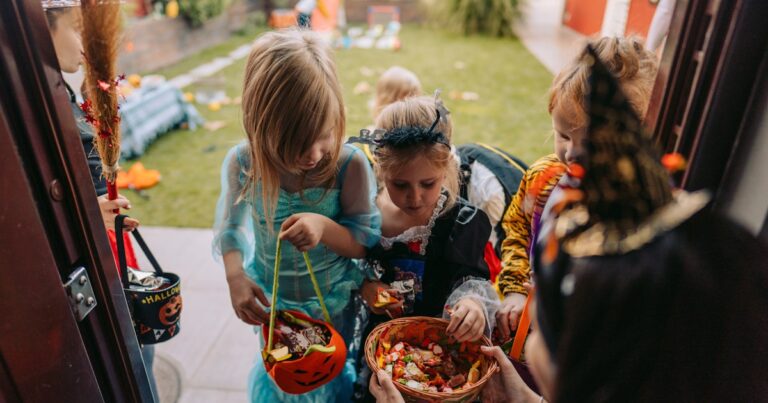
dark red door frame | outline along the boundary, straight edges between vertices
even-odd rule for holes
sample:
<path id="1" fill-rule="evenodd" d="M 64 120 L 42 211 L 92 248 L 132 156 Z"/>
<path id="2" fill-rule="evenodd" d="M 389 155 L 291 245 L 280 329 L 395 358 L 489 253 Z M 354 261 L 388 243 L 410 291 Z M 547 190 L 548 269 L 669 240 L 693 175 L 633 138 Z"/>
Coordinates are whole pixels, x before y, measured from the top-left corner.
<path id="1" fill-rule="evenodd" d="M 10 0 L 0 7 L 0 98 L 5 125 L 4 130 L 11 142 L 7 150 L 14 150 L 18 156 L 25 176 L 16 185 L 27 183 L 19 192 L 28 191 L 34 201 L 31 206 L 45 229 L 45 237 L 11 250 L 1 251 L 9 256 L 29 254 L 51 253 L 53 258 L 52 270 L 63 280 L 76 265 L 86 266 L 99 304 L 77 327 L 99 386 L 101 397 L 107 401 L 153 401 L 127 306 L 95 200 L 95 195 L 79 138 L 42 9 L 39 0 Z M 4 371 L 12 376 L 20 376 L 21 368 L 3 358 Z M 2 267 L 2 271 L 13 270 L 16 276 L 34 275 L 19 268 Z M 3 198 L 13 197 L 15 187 L 9 187 Z M 60 401 L 65 396 L 50 394 L 50 401 Z M 21 317 L 25 314 L 21 305 L 15 312 Z M 41 381 L 50 374 L 40 372 Z M 19 397 L 27 396 L 18 388 Z M 42 317 L 26 320 L 46 320 Z M 27 293 L 36 293 L 34 288 Z"/>
<path id="2" fill-rule="evenodd" d="M 648 126 L 653 128 L 655 138 L 665 151 L 676 151 L 686 156 L 689 162 L 688 168 L 679 179 L 682 187 L 691 190 L 706 188 L 714 191 L 717 198 L 723 184 L 724 174 L 730 164 L 739 164 L 732 156 L 746 119 L 755 86 L 760 74 L 760 66 L 768 44 L 768 2 L 761 0 L 680 0 L 674 15 L 647 119 Z"/>

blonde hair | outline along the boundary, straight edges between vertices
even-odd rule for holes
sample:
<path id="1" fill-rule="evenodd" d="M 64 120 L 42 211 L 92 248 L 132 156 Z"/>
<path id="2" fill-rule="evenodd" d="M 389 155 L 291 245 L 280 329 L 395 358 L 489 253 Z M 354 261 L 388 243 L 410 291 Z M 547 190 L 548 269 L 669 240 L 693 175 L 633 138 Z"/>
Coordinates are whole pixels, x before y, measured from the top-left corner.
<path id="1" fill-rule="evenodd" d="M 423 156 L 434 166 L 446 173 L 445 179 L 443 184 L 448 196 L 443 212 L 447 212 L 455 204 L 459 190 L 459 178 L 458 165 L 450 147 L 440 143 L 421 143 L 408 148 L 400 149 L 385 146 L 376 148 L 376 174 L 383 183 L 385 173 L 399 172 L 409 163 L 419 156 Z M 392 103 L 383 109 L 376 120 L 376 127 L 387 130 L 403 127 L 420 127 L 429 128 L 434 122 L 437 117 L 435 101 L 433 97 L 420 96 L 408 98 Z M 438 122 L 433 131 L 441 132 L 450 143 L 452 132 L 452 122 L 449 115 Z"/>
<path id="2" fill-rule="evenodd" d="M 324 158 L 311 178 L 303 178 L 328 189 L 332 187 L 335 181 L 338 160 L 345 129 L 345 114 L 342 94 L 330 48 L 317 34 L 302 30 L 286 30 L 265 33 L 254 44 L 246 64 L 242 102 L 243 124 L 249 140 L 252 163 L 248 180 L 241 197 L 255 194 L 255 183 L 260 180 L 265 219 L 270 222 L 277 205 L 280 185 L 279 174 L 284 173 L 301 175 L 302 171 L 296 167 L 296 161 L 330 128 L 336 144 L 328 157 Z"/>
<path id="3" fill-rule="evenodd" d="M 421 84 L 416 74 L 405 68 L 398 66 L 393 66 L 386 70 L 377 81 L 375 98 L 372 110 L 374 119 L 376 119 L 383 109 L 391 103 L 410 97 L 421 95 L 422 91 Z"/>
<path id="4" fill-rule="evenodd" d="M 655 54 L 645 49 L 642 41 L 636 37 L 604 37 L 591 42 L 600 60 L 617 79 L 622 90 L 632 107 L 639 117 L 643 119 L 647 111 L 658 67 Z M 590 68 L 590 57 L 585 50 L 568 68 L 561 71 L 554 79 L 549 92 L 549 104 L 548 108 L 550 115 L 558 105 L 568 105 L 586 122 L 586 112 L 584 108 L 584 98 L 588 89 L 588 79 Z"/>

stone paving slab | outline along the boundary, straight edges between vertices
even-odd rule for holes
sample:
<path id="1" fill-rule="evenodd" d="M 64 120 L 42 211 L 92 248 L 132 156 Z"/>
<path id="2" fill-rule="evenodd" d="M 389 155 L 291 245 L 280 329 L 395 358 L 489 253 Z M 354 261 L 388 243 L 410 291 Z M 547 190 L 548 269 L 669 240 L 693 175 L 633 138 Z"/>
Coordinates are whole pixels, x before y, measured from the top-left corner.
<path id="1" fill-rule="evenodd" d="M 528 50 L 552 73 L 556 74 L 571 62 L 586 45 L 587 37 L 562 25 L 562 16 L 565 0 L 536 0 L 523 2 L 522 13 L 523 17 L 515 26 L 515 32 Z"/>
<path id="2" fill-rule="evenodd" d="M 142 227 L 141 232 L 164 271 L 177 273 L 181 279 L 182 296 L 184 303 L 181 319 L 181 333 L 172 340 L 157 345 L 156 353 L 166 364 L 171 363 L 180 375 L 182 391 L 179 402 L 189 403 L 202 402 L 243 402 L 247 400 L 246 387 L 248 374 L 259 350 L 258 341 L 251 327 L 238 320 L 231 307 L 223 266 L 214 261 L 211 252 L 212 230 L 200 229 Z M 163 388 L 174 386 L 173 382 L 158 379 L 161 397 L 173 394 L 163 393 Z M 145 269 L 151 267 L 145 257 L 139 254 L 139 265 Z M 157 375 L 161 376 L 168 371 L 158 371 Z M 161 403 L 174 403 L 169 400 Z"/>

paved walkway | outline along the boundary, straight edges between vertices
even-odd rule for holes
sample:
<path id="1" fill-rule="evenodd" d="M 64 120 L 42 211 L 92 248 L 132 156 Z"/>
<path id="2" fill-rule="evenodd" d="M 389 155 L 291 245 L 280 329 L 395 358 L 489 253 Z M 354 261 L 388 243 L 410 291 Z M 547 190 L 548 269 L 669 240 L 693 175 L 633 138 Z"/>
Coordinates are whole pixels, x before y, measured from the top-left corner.
<path id="1" fill-rule="evenodd" d="M 249 370 L 259 351 L 258 341 L 249 326 L 238 320 L 232 311 L 223 268 L 213 260 L 210 247 L 213 235 L 211 230 L 149 227 L 144 227 L 142 231 L 164 269 L 180 274 L 184 303 L 181 334 L 175 339 L 157 346 L 157 381 L 162 403 L 173 403 L 179 389 L 178 403 L 211 402 L 243 402 L 247 400 L 246 386 Z M 554 74 L 570 62 L 586 43 L 583 36 L 561 26 L 560 21 L 564 0 L 537 0 L 525 2 L 524 21 L 517 26 L 516 32 L 530 52 L 536 57 Z M 183 86 L 199 77 L 208 75 L 243 55 L 243 48 L 194 70 L 188 75 L 177 77 L 176 84 Z M 150 267 L 142 255 L 139 260 L 143 267 Z"/>
<path id="2" fill-rule="evenodd" d="M 246 388 L 247 378 L 251 365 L 259 350 L 256 338 L 250 327 L 239 320 L 232 311 L 223 268 L 212 259 L 211 248 L 212 230 L 148 227 L 143 227 L 142 232 L 164 270 L 174 272 L 180 276 L 184 306 L 181 322 L 181 333 L 176 338 L 156 346 L 156 355 L 162 364 L 156 365 L 158 386 L 162 403 L 172 403 L 178 381 L 172 372 L 161 366 L 169 362 L 179 373 L 182 393 L 178 401 L 185 403 L 209 402 L 226 403 L 243 402 L 247 400 Z M 139 263 L 143 268 L 151 267 L 143 256 L 139 256 Z"/>
<path id="3" fill-rule="evenodd" d="M 515 28 L 515 32 L 529 51 L 554 75 L 571 62 L 586 45 L 586 39 L 583 35 L 563 26 L 561 22 L 565 0 L 534 0 L 523 2 L 523 17 Z"/>

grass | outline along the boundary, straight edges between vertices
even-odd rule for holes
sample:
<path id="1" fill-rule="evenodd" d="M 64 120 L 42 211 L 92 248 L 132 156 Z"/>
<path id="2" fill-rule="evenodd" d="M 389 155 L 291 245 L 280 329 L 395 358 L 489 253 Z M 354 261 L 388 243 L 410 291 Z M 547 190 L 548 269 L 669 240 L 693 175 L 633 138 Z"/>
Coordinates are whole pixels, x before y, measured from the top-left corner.
<path id="1" fill-rule="evenodd" d="M 447 32 L 407 25 L 401 33 L 402 49 L 398 51 L 352 49 L 337 51 L 336 58 L 347 107 L 347 131 L 349 135 L 372 123 L 368 105 L 373 93 L 354 95 L 353 90 L 360 82 L 367 82 L 373 90 L 377 76 L 392 65 L 400 65 L 413 71 L 420 77 L 425 92 L 430 93 L 437 88 L 442 89 L 445 103 L 453 115 L 455 143 L 483 142 L 499 146 L 530 163 L 553 149 L 549 137 L 551 125 L 546 109 L 546 95 L 552 76 L 516 39 L 502 39 L 483 37 L 467 37 Z M 226 121 L 226 127 L 212 132 L 202 128 L 195 131 L 177 131 L 165 135 L 149 147 L 145 155 L 140 159 L 147 168 L 161 170 L 162 183 L 140 195 L 132 191 L 124 192 L 134 206 L 131 214 L 147 225 L 191 227 L 210 227 L 213 222 L 215 204 L 220 188 L 220 165 L 228 149 L 246 138 L 241 128 L 241 113 L 238 105 L 228 105 L 215 112 L 200 104 L 198 109 L 207 121 Z M 159 73 L 170 78 L 228 52 L 254 38 L 250 36 L 235 36 L 226 43 L 207 50 Z M 218 76 L 224 78 L 224 88 L 229 96 L 234 98 L 240 94 L 245 61 L 243 60 L 221 71 Z M 450 96 L 452 91 L 471 91 L 480 95 L 477 101 L 453 100 Z M 123 164 L 124 168 L 130 167 L 130 161 Z M 187 91 L 196 90 L 193 84 Z"/>

